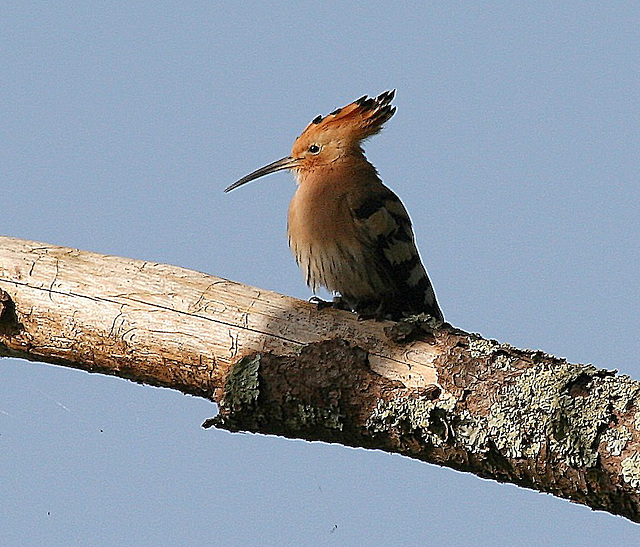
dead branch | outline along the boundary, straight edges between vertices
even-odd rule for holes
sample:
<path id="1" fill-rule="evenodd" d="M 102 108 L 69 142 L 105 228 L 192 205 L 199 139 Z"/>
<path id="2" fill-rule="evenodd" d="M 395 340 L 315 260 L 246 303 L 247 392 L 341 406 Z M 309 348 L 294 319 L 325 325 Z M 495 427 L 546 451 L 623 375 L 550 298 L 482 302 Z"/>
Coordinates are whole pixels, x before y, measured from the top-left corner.
<path id="1" fill-rule="evenodd" d="M 328 309 L 320 311 L 312 304 L 198 272 L 172 266 L 109 256 L 0 236 L 0 355 L 53 363 L 175 389 L 217 402 L 221 411 L 206 424 L 235 431 L 250 431 L 385 450 L 555 495 L 640 522 L 639 381 L 588 365 L 572 364 L 539 351 L 522 350 L 446 326 L 434 330 L 422 322 L 402 323 L 359 321 L 349 313 Z"/>

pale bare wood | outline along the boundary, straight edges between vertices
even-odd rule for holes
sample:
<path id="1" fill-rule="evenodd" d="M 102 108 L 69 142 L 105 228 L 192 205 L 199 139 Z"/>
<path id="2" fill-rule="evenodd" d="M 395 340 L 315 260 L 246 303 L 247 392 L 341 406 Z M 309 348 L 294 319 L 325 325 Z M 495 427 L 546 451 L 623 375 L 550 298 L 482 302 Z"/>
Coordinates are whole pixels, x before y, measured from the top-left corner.
<path id="1" fill-rule="evenodd" d="M 0 279 L 10 296 L 19 290 L 22 310 L 38 310 L 37 316 L 26 313 L 22 320 L 30 336 L 31 355 L 39 355 L 38 348 L 42 347 L 41 356 L 74 361 L 80 351 L 93 353 L 97 361 L 119 361 L 127 351 L 161 364 L 166 361 L 196 363 L 209 368 L 214 361 L 225 368 L 240 356 L 254 352 L 272 351 L 282 354 L 293 354 L 309 343 L 337 337 L 350 340 L 369 352 L 372 369 L 389 378 L 401 380 L 406 386 L 418 386 L 436 383 L 435 369 L 430 365 L 437 355 L 429 345 L 419 341 L 400 347 L 390 347 L 380 342 L 385 324 L 380 322 L 360 322 L 351 314 L 329 309 L 318 313 L 316 305 L 207 274 L 173 266 L 110 256 L 0 236 Z"/>
<path id="2" fill-rule="evenodd" d="M 416 340 L 401 342 L 391 322 L 359 321 L 351 314 L 331 309 L 318 311 L 315 305 L 206 274 L 177 267 L 103 255 L 0 236 L 0 355 L 21 357 L 106 373 L 207 397 L 219 403 L 221 411 L 215 426 L 379 448 L 547 492 L 640 521 L 640 414 L 637 401 L 640 382 L 586 365 L 574 365 L 540 352 L 521 350 L 460 331 L 447 325 L 432 332 L 418 330 Z"/>

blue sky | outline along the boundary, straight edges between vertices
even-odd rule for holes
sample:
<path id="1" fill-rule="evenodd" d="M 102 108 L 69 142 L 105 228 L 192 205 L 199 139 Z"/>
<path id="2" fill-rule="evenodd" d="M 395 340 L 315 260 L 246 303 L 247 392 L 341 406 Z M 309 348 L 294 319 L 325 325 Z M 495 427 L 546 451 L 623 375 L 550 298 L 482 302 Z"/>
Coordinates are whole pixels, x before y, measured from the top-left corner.
<path id="1" fill-rule="evenodd" d="M 576 362 L 589 362 L 640 378 L 638 323 L 640 303 L 637 281 L 640 268 L 639 162 L 640 11 L 634 2 L 427 3 L 161 2 L 150 3 L 8 2 L 0 9 L 0 143 L 1 234 L 192 268 L 305 299 L 310 295 L 285 243 L 286 209 L 295 187 L 291 175 L 280 172 L 226 196 L 221 189 L 252 170 L 287 154 L 293 141 L 311 119 L 366 94 L 397 88 L 397 114 L 365 150 L 387 184 L 400 195 L 413 218 L 417 241 L 447 319 L 455 326 L 522 347 L 539 348 Z M 399 544 L 591 545 L 637 543 L 636 525 L 547 496 L 379 452 L 199 428 L 216 410 L 206 401 L 163 390 L 62 368 L 5 359 L 0 362 L 0 529 L 8 544 L 120 544 L 197 543 L 318 545 Z"/>

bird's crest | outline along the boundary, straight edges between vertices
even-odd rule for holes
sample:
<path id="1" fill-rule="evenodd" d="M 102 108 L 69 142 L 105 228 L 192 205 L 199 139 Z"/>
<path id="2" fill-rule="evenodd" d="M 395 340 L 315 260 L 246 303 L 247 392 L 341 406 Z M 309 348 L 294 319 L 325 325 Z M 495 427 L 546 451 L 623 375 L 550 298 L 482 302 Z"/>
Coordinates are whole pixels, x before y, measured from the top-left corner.
<path id="1" fill-rule="evenodd" d="M 336 133 L 355 141 L 359 142 L 378 133 L 383 125 L 387 121 L 394 115 L 396 108 L 390 104 L 395 95 L 395 90 L 389 90 L 372 99 L 366 95 L 343 107 L 337 109 L 325 116 L 319 115 L 304 130 L 300 137 L 301 138 L 307 135 L 325 132 Z"/>

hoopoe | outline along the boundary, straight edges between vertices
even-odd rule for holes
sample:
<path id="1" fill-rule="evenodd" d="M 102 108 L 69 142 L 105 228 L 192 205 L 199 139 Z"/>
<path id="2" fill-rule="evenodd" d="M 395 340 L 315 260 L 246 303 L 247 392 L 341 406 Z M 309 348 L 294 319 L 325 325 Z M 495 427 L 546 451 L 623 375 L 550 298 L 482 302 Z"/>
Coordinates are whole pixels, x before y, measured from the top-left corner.
<path id="1" fill-rule="evenodd" d="M 324 116 L 317 116 L 294 142 L 291 155 L 258 169 L 226 188 L 228 192 L 262 176 L 281 170 L 293 170 L 298 186 L 288 210 L 288 240 L 293 253 L 306 278 L 306 282 L 314 292 L 322 286 L 335 295 L 333 306 L 354 311 L 362 317 L 399 319 L 406 315 L 426 313 L 441 321 L 443 317 L 432 286 L 418 253 L 409 216 L 400 199 L 383 184 L 374 166 L 366 159 L 362 146 L 364 140 L 378 133 L 397 110 L 391 103 L 395 93 L 393 89 L 373 98 L 365 96 Z"/>

